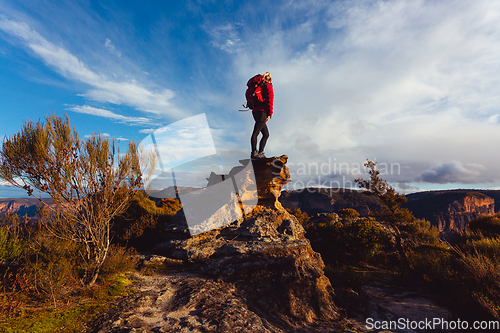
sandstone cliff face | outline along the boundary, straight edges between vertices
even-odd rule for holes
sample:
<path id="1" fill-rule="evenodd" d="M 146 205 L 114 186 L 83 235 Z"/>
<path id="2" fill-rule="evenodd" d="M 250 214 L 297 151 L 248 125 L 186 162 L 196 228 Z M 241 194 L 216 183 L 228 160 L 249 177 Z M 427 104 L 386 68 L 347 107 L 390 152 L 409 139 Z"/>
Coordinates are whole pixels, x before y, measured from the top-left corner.
<path id="1" fill-rule="evenodd" d="M 457 230 L 462 231 L 466 229 L 468 225 L 468 222 L 476 218 L 480 215 L 490 215 L 494 214 L 495 201 L 491 198 L 483 195 L 479 195 L 468 195 L 462 198 L 453 201 L 449 206 L 446 212 L 438 214 L 438 229 L 441 231 L 448 231 Z"/>
<path id="2" fill-rule="evenodd" d="M 424 218 L 429 221 L 438 228 L 440 232 L 445 233 L 455 231 L 462 231 L 466 230 L 469 222 L 481 215 L 491 215 L 495 213 L 495 200 L 489 196 L 478 191 L 456 190 L 449 191 L 422 192 L 407 196 L 408 202 L 403 206 L 411 210 L 417 218 Z"/>
<path id="3" fill-rule="evenodd" d="M 155 252 L 166 257 L 165 262 L 177 265 L 174 271 L 168 273 L 163 291 L 156 291 L 148 297 L 148 304 L 161 304 L 163 318 L 156 324 L 138 316 L 129 321 L 136 327 L 163 332 L 189 332 L 193 331 L 234 332 L 288 332 L 293 331 L 314 332 L 321 327 L 326 331 L 335 331 L 335 320 L 340 316 L 333 300 L 334 292 L 330 282 L 323 272 L 324 264 L 319 254 L 313 251 L 309 242 L 304 236 L 304 230 L 295 217 L 282 208 L 278 200 L 281 190 L 288 180 L 287 156 L 257 160 L 253 162 L 258 191 L 240 191 L 241 201 L 256 195 L 259 203 L 246 215 L 223 227 L 191 237 L 181 209 L 166 230 L 168 238 L 165 243 L 157 244 Z M 124 313 L 108 313 L 106 321 L 92 332 L 112 332 L 117 327 L 112 324 L 118 322 L 121 329 L 126 329 Z"/>

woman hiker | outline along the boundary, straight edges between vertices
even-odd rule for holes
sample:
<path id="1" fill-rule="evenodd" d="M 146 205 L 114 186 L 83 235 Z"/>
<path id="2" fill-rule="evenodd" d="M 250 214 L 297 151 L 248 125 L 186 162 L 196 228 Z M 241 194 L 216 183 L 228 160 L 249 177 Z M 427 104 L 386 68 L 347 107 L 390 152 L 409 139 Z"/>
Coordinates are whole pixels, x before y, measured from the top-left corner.
<path id="1" fill-rule="evenodd" d="M 252 113 L 255 123 L 251 139 L 251 150 L 252 148 L 251 158 L 265 158 L 264 150 L 269 134 L 267 126 L 267 122 L 273 114 L 273 103 L 274 97 L 271 74 L 267 71 L 263 76 L 263 84 L 261 88 L 261 92 L 263 101 L 256 101 L 255 106 L 252 111 Z M 259 144 L 259 149 L 257 152 L 257 140 L 259 133 L 262 133 L 262 137 Z"/>

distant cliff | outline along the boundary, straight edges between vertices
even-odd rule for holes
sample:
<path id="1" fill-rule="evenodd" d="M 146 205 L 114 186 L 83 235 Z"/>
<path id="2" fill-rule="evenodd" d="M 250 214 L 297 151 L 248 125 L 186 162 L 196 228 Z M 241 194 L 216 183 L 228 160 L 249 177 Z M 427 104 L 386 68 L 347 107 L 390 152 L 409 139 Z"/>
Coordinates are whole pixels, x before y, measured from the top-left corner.
<path id="1" fill-rule="evenodd" d="M 500 190 L 458 190 L 420 192 L 407 195 L 408 202 L 402 206 L 408 208 L 416 217 L 426 219 L 438 228 L 441 233 L 466 230 L 469 221 L 483 214 L 489 215 L 500 212 Z M 283 207 L 293 210 L 299 208 L 310 215 L 318 213 L 325 213 L 337 212 L 344 208 L 354 208 L 365 217 L 382 206 L 376 197 L 364 195 L 360 191 L 345 189 L 308 188 L 300 191 L 283 191 L 279 197 L 279 201 Z M 0 199 L 0 215 L 7 213 L 16 213 L 20 216 L 36 217 L 39 200 L 32 198 L 12 198 L 10 199 Z M 176 197 L 173 187 L 155 194 L 159 197 Z M 179 188 L 179 193 L 185 193 L 200 189 L 190 188 Z M 151 197 L 157 204 L 162 200 Z M 52 199 L 44 199 L 48 204 L 52 203 Z"/>
<path id="2" fill-rule="evenodd" d="M 453 231 L 462 231 L 466 230 L 469 222 L 481 215 L 491 215 L 495 213 L 500 205 L 500 201 L 495 205 L 496 200 L 500 200 L 500 191 L 486 190 L 449 190 L 447 191 L 435 191 L 421 192 L 407 195 L 408 202 L 402 206 L 411 210 L 416 217 L 425 219 L 429 221 L 438 228 L 441 233 L 445 233 Z"/>
<path id="3" fill-rule="evenodd" d="M 432 191 L 420 192 L 407 195 L 408 202 L 402 206 L 408 208 L 416 217 L 426 219 L 438 228 L 441 233 L 453 231 L 462 231 L 466 229 L 469 222 L 483 214 L 489 215 L 500 212 L 500 190 L 448 190 L 446 191 Z M 284 191 L 279 199 L 284 208 L 288 208 L 292 210 L 299 208 L 310 215 L 318 213 L 325 213 L 337 212 L 344 208 L 354 208 L 363 216 L 367 216 L 372 212 L 380 208 L 381 204 L 376 197 L 364 195 L 360 191 L 345 189 L 310 188 L 299 191 Z"/>

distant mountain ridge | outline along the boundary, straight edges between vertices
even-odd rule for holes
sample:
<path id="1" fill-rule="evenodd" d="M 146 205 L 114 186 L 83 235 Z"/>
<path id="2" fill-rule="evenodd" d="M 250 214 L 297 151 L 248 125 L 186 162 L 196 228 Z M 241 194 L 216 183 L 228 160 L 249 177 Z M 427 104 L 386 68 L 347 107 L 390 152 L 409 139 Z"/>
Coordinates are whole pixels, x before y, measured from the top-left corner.
<path id="1" fill-rule="evenodd" d="M 469 222 L 481 215 L 492 215 L 500 211 L 500 190 L 479 190 L 458 189 L 454 190 L 426 191 L 407 195 L 408 202 L 402 206 L 408 208 L 416 217 L 426 219 L 438 228 L 441 233 L 466 230 Z M 297 191 L 284 191 L 280 198 L 283 207 L 293 210 L 298 208 L 310 215 L 314 215 L 318 213 L 327 213 L 336 212 L 344 208 L 354 208 L 363 216 L 368 216 L 370 212 L 381 207 L 380 201 L 375 197 L 364 195 L 361 191 L 345 189 L 310 188 Z"/>
<path id="2" fill-rule="evenodd" d="M 344 208 L 352 208 L 357 210 L 362 216 L 367 217 L 371 211 L 381 208 L 381 203 L 377 197 L 365 195 L 360 191 L 341 188 L 304 188 L 306 189 L 291 191 L 283 191 L 279 199 L 284 208 L 293 210 L 298 209 L 311 215 L 319 213 L 328 213 L 337 212 Z"/>
<path id="3" fill-rule="evenodd" d="M 21 217 L 27 217 L 32 218 L 37 216 L 37 207 L 42 204 L 38 199 L 34 198 L 4 198 L 0 200 L 0 215 L 9 214 L 16 214 Z M 41 199 L 46 203 L 50 205 L 54 204 L 51 198 L 47 198 Z"/>
<path id="4" fill-rule="evenodd" d="M 426 219 L 438 228 L 441 233 L 466 230 L 469 222 L 481 215 L 491 215 L 500 212 L 500 190 L 481 190 L 458 189 L 454 190 L 429 191 L 413 193 L 406 196 L 409 201 L 402 206 L 413 212 L 416 217 Z M 283 191 L 279 200 L 283 207 L 293 210 L 298 208 L 310 215 L 337 212 L 344 208 L 354 208 L 363 216 L 369 216 L 370 212 L 381 207 L 380 201 L 376 197 L 364 195 L 361 191 L 346 189 L 308 188 L 300 191 Z M 0 215 L 7 213 L 15 213 L 22 217 L 36 217 L 37 207 L 40 203 L 36 198 L 10 198 L 8 199 L 0 199 Z M 157 191 L 153 195 L 158 198 L 150 197 L 153 201 L 158 202 L 163 198 L 176 198 L 176 192 L 172 186 L 161 191 Z M 199 190 L 199 188 L 178 187 L 177 193 L 184 193 Z M 51 205 L 52 199 L 42 199 Z"/>

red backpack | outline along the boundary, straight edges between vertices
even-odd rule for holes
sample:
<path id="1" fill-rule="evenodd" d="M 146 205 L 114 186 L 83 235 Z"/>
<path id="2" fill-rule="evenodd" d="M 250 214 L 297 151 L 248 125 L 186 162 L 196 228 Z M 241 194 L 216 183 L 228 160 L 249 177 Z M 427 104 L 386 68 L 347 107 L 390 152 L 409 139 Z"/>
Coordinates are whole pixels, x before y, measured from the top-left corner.
<path id="1" fill-rule="evenodd" d="M 253 77 L 247 82 L 247 89 L 245 95 L 247 103 L 246 106 L 244 104 L 243 106 L 250 109 L 254 109 L 256 105 L 257 101 L 262 102 L 263 102 L 263 98 L 261 92 L 261 88 L 264 82 L 263 80 L 263 76 L 262 74 L 258 74 Z"/>

